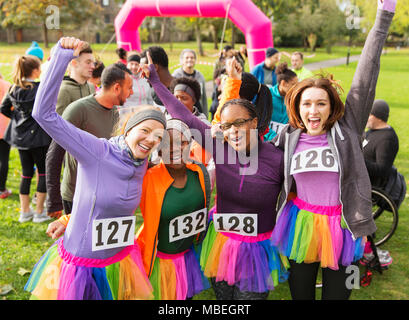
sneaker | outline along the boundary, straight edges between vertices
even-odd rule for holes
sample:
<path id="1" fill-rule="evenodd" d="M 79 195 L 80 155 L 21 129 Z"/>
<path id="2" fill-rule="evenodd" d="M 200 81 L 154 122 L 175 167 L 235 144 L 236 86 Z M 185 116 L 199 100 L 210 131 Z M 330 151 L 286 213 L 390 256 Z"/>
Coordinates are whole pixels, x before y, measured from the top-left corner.
<path id="1" fill-rule="evenodd" d="M 44 208 L 44 210 L 41 214 L 37 213 L 34 213 L 33 222 L 34 223 L 41 223 L 49 220 L 52 219 L 50 216 L 48 216 L 45 210 Z"/>
<path id="2" fill-rule="evenodd" d="M 0 199 L 4 199 L 6 198 L 12 194 L 12 191 L 7 189 L 3 190 L 5 191 L 0 191 Z"/>
<path id="3" fill-rule="evenodd" d="M 30 208 L 30 211 L 28 212 L 20 212 L 20 216 L 18 221 L 21 223 L 24 223 L 29 221 L 32 220 L 34 214 Z"/>

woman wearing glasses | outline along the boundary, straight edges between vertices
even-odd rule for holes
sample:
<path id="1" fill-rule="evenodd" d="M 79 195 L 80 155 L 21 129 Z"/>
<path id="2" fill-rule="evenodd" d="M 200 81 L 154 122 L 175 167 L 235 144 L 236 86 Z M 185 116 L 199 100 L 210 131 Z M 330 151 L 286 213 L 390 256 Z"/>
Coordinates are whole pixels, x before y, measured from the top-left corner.
<path id="1" fill-rule="evenodd" d="M 269 291 L 281 280 L 285 279 L 286 272 L 277 250 L 270 243 L 269 238 L 273 230 L 276 213 L 275 209 L 277 199 L 283 180 L 283 153 L 270 143 L 265 143 L 260 140 L 258 133 L 259 128 L 267 126 L 272 114 L 265 118 L 249 100 L 239 99 L 228 101 L 223 107 L 220 113 L 223 136 L 212 138 L 210 127 L 205 124 L 190 113 L 161 83 L 149 56 L 149 66 L 142 66 L 143 72 L 172 117 L 180 119 L 190 127 L 195 140 L 212 153 L 216 164 L 217 198 L 217 213 L 213 214 L 206 237 L 203 243 L 201 255 L 201 262 L 205 275 L 210 278 L 218 299 L 266 299 Z"/>

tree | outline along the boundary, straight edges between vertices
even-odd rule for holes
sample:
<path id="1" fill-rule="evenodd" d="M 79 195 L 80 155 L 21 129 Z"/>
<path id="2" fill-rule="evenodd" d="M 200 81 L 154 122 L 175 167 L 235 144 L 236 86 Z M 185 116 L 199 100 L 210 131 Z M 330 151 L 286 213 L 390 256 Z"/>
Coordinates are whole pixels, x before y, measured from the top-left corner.
<path id="1" fill-rule="evenodd" d="M 59 28 L 70 26 L 74 26 L 77 28 L 92 19 L 97 19 L 100 8 L 94 1 L 82 0 L 4 0 L 0 0 L 0 7 L 4 16 L 2 23 L 2 27 L 11 28 L 37 26 L 42 28 L 45 47 L 48 48 L 48 23 L 50 16 L 50 12 L 49 8 L 58 8 Z"/>

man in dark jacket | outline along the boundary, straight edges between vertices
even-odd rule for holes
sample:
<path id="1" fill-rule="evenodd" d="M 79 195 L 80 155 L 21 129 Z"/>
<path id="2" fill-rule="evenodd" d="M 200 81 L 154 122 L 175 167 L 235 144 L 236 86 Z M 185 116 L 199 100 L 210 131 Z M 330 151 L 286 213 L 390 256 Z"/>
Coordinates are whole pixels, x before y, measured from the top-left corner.
<path id="1" fill-rule="evenodd" d="M 383 188 L 386 184 L 392 168 L 394 161 L 399 149 L 399 140 L 397 135 L 393 128 L 387 123 L 389 115 L 389 105 L 383 100 L 376 100 L 373 105 L 367 124 L 368 131 L 365 134 L 365 139 L 363 143 L 363 147 L 365 162 L 372 185 Z"/>

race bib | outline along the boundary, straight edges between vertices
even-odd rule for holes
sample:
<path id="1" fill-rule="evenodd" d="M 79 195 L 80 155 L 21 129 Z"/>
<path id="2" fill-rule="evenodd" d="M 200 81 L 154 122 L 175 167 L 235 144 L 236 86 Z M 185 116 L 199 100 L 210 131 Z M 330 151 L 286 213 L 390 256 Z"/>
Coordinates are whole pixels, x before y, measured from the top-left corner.
<path id="1" fill-rule="evenodd" d="M 169 242 L 172 242 L 192 236 L 206 230 L 206 218 L 207 208 L 205 208 L 200 210 L 187 214 L 182 215 L 171 220 L 169 226 Z"/>
<path id="2" fill-rule="evenodd" d="M 127 216 L 129 217 L 124 217 L 105 219 L 93 220 L 92 237 L 92 251 L 96 251 L 113 248 L 129 246 L 134 244 L 135 226 L 136 216 Z"/>
<path id="3" fill-rule="evenodd" d="M 239 234 L 245 236 L 257 236 L 257 220 L 258 214 L 247 214 L 249 213 L 241 214 L 216 214 L 216 212 L 213 216 L 214 229 L 218 232 L 226 232 Z"/>
<path id="4" fill-rule="evenodd" d="M 279 135 L 280 133 L 286 125 L 287 124 L 279 123 L 280 122 L 271 121 L 270 124 L 270 129 L 274 131 Z"/>
<path id="5" fill-rule="evenodd" d="M 320 171 L 331 172 L 339 172 L 338 164 L 336 160 L 329 147 L 320 147 L 299 152 L 292 157 L 290 172 L 291 175 L 306 172 Z"/>

